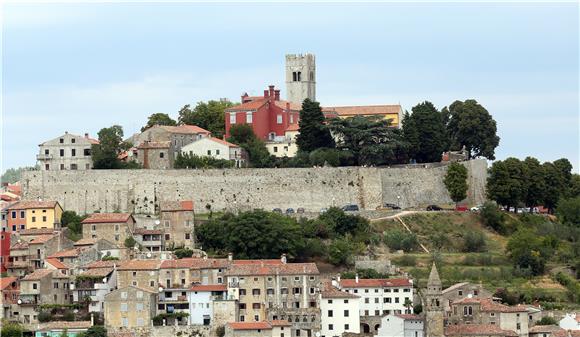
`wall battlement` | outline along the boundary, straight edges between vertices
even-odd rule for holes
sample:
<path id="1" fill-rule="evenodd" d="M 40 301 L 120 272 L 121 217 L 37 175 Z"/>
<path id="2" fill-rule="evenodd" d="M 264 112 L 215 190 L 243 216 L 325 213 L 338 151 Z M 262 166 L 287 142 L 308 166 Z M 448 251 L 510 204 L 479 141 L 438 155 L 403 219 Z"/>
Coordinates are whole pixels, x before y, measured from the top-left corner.
<path id="1" fill-rule="evenodd" d="M 258 207 L 268 210 L 278 207 L 283 209 L 303 207 L 308 211 L 318 211 L 320 208 L 355 203 L 364 209 L 373 209 L 385 202 L 399 204 L 403 207 L 451 202 L 443 181 L 447 166 L 421 168 L 369 168 L 361 167 L 270 169 L 155 170 L 32 171 L 24 172 L 22 182 L 24 199 L 58 200 L 65 210 L 71 210 L 81 214 L 118 211 L 142 214 L 155 214 L 160 202 L 166 200 L 194 200 L 196 212 L 227 210 L 250 210 Z M 471 160 L 463 163 L 469 170 L 468 204 L 478 204 L 484 202 L 487 164 L 485 160 Z"/>

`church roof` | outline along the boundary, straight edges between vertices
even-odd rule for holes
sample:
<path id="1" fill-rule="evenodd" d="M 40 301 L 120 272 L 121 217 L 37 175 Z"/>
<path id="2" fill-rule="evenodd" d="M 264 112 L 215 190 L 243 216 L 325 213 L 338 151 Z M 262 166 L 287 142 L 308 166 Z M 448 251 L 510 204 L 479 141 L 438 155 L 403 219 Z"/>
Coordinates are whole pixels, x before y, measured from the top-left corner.
<path id="1" fill-rule="evenodd" d="M 441 287 L 442 283 L 438 273 L 437 268 L 435 264 L 435 262 L 433 262 L 432 268 L 429 276 L 428 283 L 428 287 L 436 286 Z"/>

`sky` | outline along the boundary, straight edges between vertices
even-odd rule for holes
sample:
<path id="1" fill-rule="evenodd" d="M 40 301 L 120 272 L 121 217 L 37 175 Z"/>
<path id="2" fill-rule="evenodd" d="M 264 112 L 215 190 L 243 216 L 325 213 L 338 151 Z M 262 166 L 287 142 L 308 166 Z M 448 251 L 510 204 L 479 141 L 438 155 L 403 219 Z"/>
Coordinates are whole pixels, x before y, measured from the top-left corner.
<path id="1" fill-rule="evenodd" d="M 579 171 L 579 3 L 479 3 L 115 3 L 6 4 L 2 6 L 2 171 L 11 167 L 34 165 L 39 144 L 68 132 L 81 135 L 87 132 L 94 136 L 102 128 L 117 124 L 123 126 L 126 137 L 138 131 L 151 113 L 164 112 L 177 119 L 177 112 L 183 105 L 225 97 L 237 102 L 244 91 L 259 96 L 270 83 L 280 87 L 284 97 L 284 54 L 310 52 L 316 55 L 317 79 L 317 99 L 323 105 L 401 104 L 406 110 L 427 99 L 441 109 L 456 100 L 477 99 L 497 121 L 500 144 L 496 151 L 497 159 L 533 156 L 544 162 L 567 157 Z"/>

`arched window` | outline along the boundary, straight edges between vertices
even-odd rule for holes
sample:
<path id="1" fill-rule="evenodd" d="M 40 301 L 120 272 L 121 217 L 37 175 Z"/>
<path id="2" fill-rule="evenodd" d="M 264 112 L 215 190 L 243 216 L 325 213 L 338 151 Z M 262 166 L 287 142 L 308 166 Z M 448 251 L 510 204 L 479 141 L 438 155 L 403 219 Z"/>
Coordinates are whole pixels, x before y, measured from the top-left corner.
<path id="1" fill-rule="evenodd" d="M 469 306 L 468 309 L 469 315 L 470 317 L 473 313 L 473 311 L 472 306 Z"/>
<path id="2" fill-rule="evenodd" d="M 467 316 L 467 311 L 468 313 L 467 309 L 466 305 L 465 307 L 464 305 L 463 312 L 464 316 Z"/>

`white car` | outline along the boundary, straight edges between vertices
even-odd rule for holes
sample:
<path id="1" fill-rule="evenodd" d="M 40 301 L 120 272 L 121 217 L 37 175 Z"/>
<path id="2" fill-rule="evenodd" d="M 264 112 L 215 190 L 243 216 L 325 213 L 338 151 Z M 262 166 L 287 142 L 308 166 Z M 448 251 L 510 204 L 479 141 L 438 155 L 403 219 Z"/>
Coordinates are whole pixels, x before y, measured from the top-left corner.
<path id="1" fill-rule="evenodd" d="M 473 206 L 475 207 L 471 207 L 470 210 L 472 212 L 478 212 L 480 211 L 480 207 L 478 206 Z"/>

